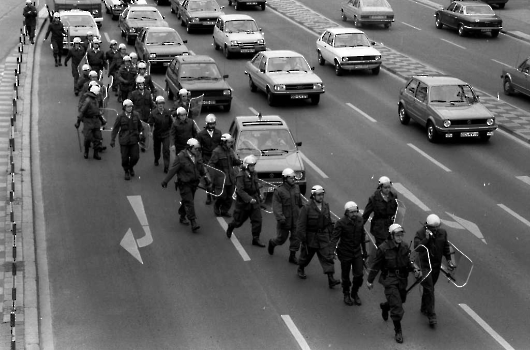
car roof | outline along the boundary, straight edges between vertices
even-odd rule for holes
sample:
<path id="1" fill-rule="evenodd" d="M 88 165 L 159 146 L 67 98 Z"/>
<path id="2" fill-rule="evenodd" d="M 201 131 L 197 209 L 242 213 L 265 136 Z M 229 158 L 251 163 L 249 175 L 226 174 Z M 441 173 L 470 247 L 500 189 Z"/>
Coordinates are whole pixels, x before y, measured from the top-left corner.
<path id="1" fill-rule="evenodd" d="M 66 15 L 83 16 L 87 16 L 87 15 L 92 17 L 92 14 L 88 11 L 76 9 L 72 9 L 64 11 L 66 10 L 59 11 L 59 15 L 61 16 Z"/>
<path id="2" fill-rule="evenodd" d="M 433 76 L 424 75 L 419 75 L 417 76 L 413 76 L 413 78 L 415 78 L 420 81 L 430 86 L 445 85 L 467 85 L 469 84 L 465 82 L 460 79 L 454 77 L 437 75 Z"/>
<path id="3" fill-rule="evenodd" d="M 209 56 L 203 55 L 189 55 L 187 56 L 177 56 L 176 59 L 184 63 L 193 63 L 197 62 L 210 63 L 215 63 L 215 60 Z"/>
<path id="4" fill-rule="evenodd" d="M 251 16 L 243 14 L 228 14 L 219 16 L 222 20 L 228 21 L 235 20 L 254 20 Z"/>
<path id="5" fill-rule="evenodd" d="M 294 51 L 288 50 L 268 50 L 266 51 L 261 51 L 262 54 L 266 57 L 284 57 L 289 56 L 300 57 L 304 57 L 301 54 Z"/>
<path id="6" fill-rule="evenodd" d="M 162 27 L 156 26 L 158 27 L 146 27 L 145 29 L 146 31 L 155 32 L 177 32 L 174 28 L 168 27 Z"/>
<path id="7" fill-rule="evenodd" d="M 142 10 L 144 10 L 157 11 L 158 13 L 158 9 L 156 7 L 147 5 L 143 5 L 131 4 L 133 5 L 129 5 L 129 11 Z"/>
<path id="8" fill-rule="evenodd" d="M 454 1 L 452 2 L 456 2 L 462 5 L 463 6 L 470 5 L 474 5 L 489 6 L 488 4 L 477 1 Z"/>
<path id="9" fill-rule="evenodd" d="M 364 32 L 358 29 L 354 28 L 336 27 L 332 28 L 328 28 L 325 30 L 335 34 L 354 33 L 364 33 Z"/>
<path id="10" fill-rule="evenodd" d="M 277 115 L 267 115 L 263 116 L 259 115 L 258 116 L 254 115 L 255 116 L 239 116 L 235 117 L 235 120 L 241 130 L 250 129 L 261 129 L 265 126 L 268 128 L 284 129 L 288 129 L 286 122 L 282 118 Z"/>

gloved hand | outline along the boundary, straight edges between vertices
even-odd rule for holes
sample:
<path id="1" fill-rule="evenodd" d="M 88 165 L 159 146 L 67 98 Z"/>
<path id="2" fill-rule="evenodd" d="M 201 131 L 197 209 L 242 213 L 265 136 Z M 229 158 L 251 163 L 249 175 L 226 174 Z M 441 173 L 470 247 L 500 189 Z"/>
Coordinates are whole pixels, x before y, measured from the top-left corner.
<path id="1" fill-rule="evenodd" d="M 113 149 L 115 146 L 115 141 L 113 140 L 110 142 L 110 145 Z"/>
<path id="2" fill-rule="evenodd" d="M 452 261 L 453 260 L 448 260 L 447 263 L 449 270 L 451 270 L 451 271 L 455 269 L 456 267 Z"/>
<path id="3" fill-rule="evenodd" d="M 207 188 L 211 188 L 212 186 L 212 182 L 209 177 L 205 176 L 204 177 L 205 185 Z"/>
<path id="4" fill-rule="evenodd" d="M 433 235 L 432 231 L 428 229 L 426 229 L 426 235 L 427 233 L 428 237 L 432 237 Z"/>
<path id="5" fill-rule="evenodd" d="M 250 201 L 250 204 L 255 204 L 257 202 L 253 197 Z"/>
<path id="6" fill-rule="evenodd" d="M 415 268 L 414 273 L 416 279 L 420 279 L 422 277 L 422 273 L 420 269 L 416 269 Z"/>
<path id="7" fill-rule="evenodd" d="M 281 226 L 285 226 L 286 224 L 286 220 L 284 219 L 282 219 L 278 221 Z"/>
<path id="8" fill-rule="evenodd" d="M 81 122 L 77 121 L 74 126 L 75 126 L 76 129 L 78 129 L 80 125 L 80 123 Z"/>
<path id="9" fill-rule="evenodd" d="M 162 182 L 161 184 L 162 188 L 167 188 L 167 182 L 163 181 Z"/>

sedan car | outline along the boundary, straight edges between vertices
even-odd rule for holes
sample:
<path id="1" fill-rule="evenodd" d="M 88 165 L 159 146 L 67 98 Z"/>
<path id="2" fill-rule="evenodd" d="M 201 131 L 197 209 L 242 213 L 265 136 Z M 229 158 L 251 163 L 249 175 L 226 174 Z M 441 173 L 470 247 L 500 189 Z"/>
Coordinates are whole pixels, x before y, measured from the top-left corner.
<path id="1" fill-rule="evenodd" d="M 133 45 L 138 34 L 146 27 L 168 27 L 168 23 L 164 19 L 156 7 L 152 6 L 138 5 L 131 5 L 123 11 L 119 18 L 119 25 L 121 36 L 125 38 L 128 44 Z"/>
<path id="2" fill-rule="evenodd" d="M 530 97 L 530 56 L 517 67 L 504 68 L 502 72 L 501 78 L 503 79 L 503 85 L 505 94 L 510 95 L 518 91 Z"/>
<path id="3" fill-rule="evenodd" d="M 90 12 L 79 10 L 70 10 L 68 11 L 61 11 L 59 12 L 61 20 L 68 35 L 63 36 L 63 50 L 67 50 L 73 47 L 73 40 L 75 37 L 79 37 L 84 45 L 87 41 L 87 33 L 90 32 L 96 37 L 101 38 L 97 24 Z"/>
<path id="4" fill-rule="evenodd" d="M 320 100 L 320 95 L 324 93 L 324 85 L 321 79 L 313 72 L 314 67 L 310 67 L 303 55 L 293 51 L 287 50 L 272 50 L 268 51 L 262 51 L 255 55 L 251 61 L 247 62 L 245 73 L 249 78 L 249 86 L 251 91 L 255 93 L 258 89 L 265 92 L 267 96 L 267 101 L 269 105 L 274 105 L 279 98 L 286 98 L 292 100 L 305 99 L 309 99 L 313 105 L 317 105 Z"/>
<path id="5" fill-rule="evenodd" d="M 394 12 L 387 0 L 348 0 L 341 8 L 341 12 L 342 20 L 345 21 L 352 19 L 356 28 L 366 24 L 384 25 L 385 28 L 389 28 L 394 20 Z"/>
<path id="6" fill-rule="evenodd" d="M 240 10 L 244 7 L 259 6 L 263 12 L 264 9 L 265 11 L 266 5 L 266 0 L 228 0 L 228 4 L 230 7 L 233 3 L 235 7 L 236 12 Z"/>
<path id="7" fill-rule="evenodd" d="M 126 7 L 126 6 L 123 0 L 105 0 L 103 1 L 105 8 L 107 14 L 111 14 L 113 20 L 114 20 L 118 19 L 121 14 Z"/>
<path id="8" fill-rule="evenodd" d="M 214 28 L 213 40 L 215 50 L 222 49 L 226 58 L 231 58 L 234 53 L 245 54 L 251 53 L 254 54 L 257 52 L 266 50 L 266 46 L 263 32 L 257 25 L 254 19 L 247 15 L 221 15 L 218 19 Z"/>
<path id="9" fill-rule="evenodd" d="M 370 41 L 364 32 L 354 28 L 346 28 L 340 27 L 338 28 L 329 28 L 319 37 L 316 43 L 318 60 L 320 65 L 325 65 L 326 61 L 334 65 L 336 75 L 342 75 L 344 71 L 361 70 L 369 69 L 375 75 L 379 74 L 380 68 L 382 61 L 380 52 L 374 48 L 375 42 Z"/>
<path id="10" fill-rule="evenodd" d="M 435 14 L 435 24 L 438 29 L 441 29 L 445 26 L 452 28 L 457 29 L 460 36 L 464 36 L 468 33 L 472 32 L 477 33 L 490 33 L 493 38 L 497 37 L 502 27 L 502 18 L 498 17 L 489 5 L 473 1 L 454 1 L 445 9 L 437 10 Z"/>
<path id="11" fill-rule="evenodd" d="M 480 0 L 481 1 L 489 5 L 495 5 L 502 9 L 503 9 L 508 1 L 509 0 Z M 479 1 L 479 0 L 475 0 L 475 1 Z M 459 1 L 461 0 L 457 0 Z"/>
<path id="12" fill-rule="evenodd" d="M 182 26 L 186 27 L 188 33 L 195 29 L 205 29 L 212 30 L 219 16 L 224 15 L 224 13 L 218 3 L 214 0 L 184 0 L 181 6 L 179 13 Z"/>
<path id="13" fill-rule="evenodd" d="M 225 80 L 229 75 L 221 75 L 218 67 L 213 58 L 203 55 L 190 55 L 188 56 L 176 56 L 171 63 L 166 71 L 166 87 L 165 87 L 169 100 L 177 96 L 180 89 L 184 88 L 190 92 L 192 98 L 204 95 L 202 106 L 217 106 L 221 107 L 227 112 L 231 109 L 232 89 Z"/>
<path id="14" fill-rule="evenodd" d="M 188 40 L 182 40 L 181 38 L 175 29 L 167 27 L 151 27 L 143 30 L 138 36 L 135 42 L 135 49 L 138 55 L 139 59 L 149 62 L 151 66 L 155 65 L 168 66 L 175 56 L 184 55 L 190 55 L 189 51 L 185 44 Z"/>
<path id="15" fill-rule="evenodd" d="M 428 140 L 434 143 L 440 139 L 461 138 L 468 138 L 473 137 L 488 141 L 497 128 L 494 116 L 485 106 L 481 104 L 479 98 L 475 93 L 472 87 L 460 79 L 446 76 L 413 76 L 400 91 L 398 106 L 399 121 L 406 126 L 411 119 L 426 127 Z"/>

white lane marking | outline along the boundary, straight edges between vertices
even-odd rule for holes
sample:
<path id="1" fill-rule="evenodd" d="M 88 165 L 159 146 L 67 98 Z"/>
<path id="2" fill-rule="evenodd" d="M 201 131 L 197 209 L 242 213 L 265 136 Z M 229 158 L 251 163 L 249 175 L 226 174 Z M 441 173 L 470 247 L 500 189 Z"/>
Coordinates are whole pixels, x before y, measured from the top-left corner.
<path id="1" fill-rule="evenodd" d="M 426 158 L 432 162 L 436 165 L 443 169 L 443 170 L 447 172 L 451 172 L 451 170 L 439 162 L 437 161 L 426 153 L 418 148 L 414 145 L 409 143 L 407 145 L 415 150 Z"/>
<path id="2" fill-rule="evenodd" d="M 429 207 L 428 207 L 418 198 L 411 192 L 407 189 L 400 183 L 393 183 L 393 187 L 401 194 L 419 207 L 424 211 L 431 211 Z"/>
<path id="3" fill-rule="evenodd" d="M 419 31 L 421 31 L 421 29 L 419 28 L 404 22 L 400 22 L 403 24 Z"/>
<path id="4" fill-rule="evenodd" d="M 163 91 L 165 90 L 165 87 L 164 87 L 153 81 L 154 85 L 159 88 Z"/>
<path id="5" fill-rule="evenodd" d="M 364 117 L 372 122 L 377 122 L 374 118 L 370 117 L 370 116 L 358 108 L 354 106 L 354 105 L 350 103 L 346 103 L 347 107 L 348 106 Z"/>
<path id="6" fill-rule="evenodd" d="M 530 221 L 526 220 L 526 219 L 509 208 L 503 204 L 498 204 L 498 206 L 516 218 L 526 225 L 530 227 Z"/>
<path id="7" fill-rule="evenodd" d="M 233 232 L 232 235 L 230 239 L 232 243 L 243 259 L 245 261 L 249 261 L 251 260 L 249 256 L 244 249 L 238 240 L 235 234 Z M 219 223 L 222 227 L 224 232 L 226 230 L 228 226 L 226 222 L 223 218 L 219 217 L 217 217 L 217 219 Z"/>
<path id="8" fill-rule="evenodd" d="M 310 166 L 323 178 L 329 178 L 326 174 L 311 161 L 301 152 L 300 151 L 300 155 L 305 162 Z"/>
<path id="9" fill-rule="evenodd" d="M 448 212 L 445 213 L 450 216 L 459 224 L 465 229 L 472 233 L 474 235 L 481 240 L 486 244 L 488 244 L 487 243 L 478 226 L 474 223 L 470 221 L 466 220 Z M 445 223 L 445 219 L 443 222 Z"/>
<path id="10" fill-rule="evenodd" d="M 452 42 L 444 39 L 442 38 L 443 39 L 439 39 L 441 40 L 448 43 L 458 47 L 465 50 L 466 48 L 462 46 Z"/>
<path id="11" fill-rule="evenodd" d="M 250 111 L 255 115 L 258 115 L 259 113 L 257 110 L 252 107 L 249 107 Z"/>
<path id="12" fill-rule="evenodd" d="M 137 241 L 139 247 L 144 247 L 153 243 L 153 238 L 149 226 L 147 218 L 141 196 L 138 195 L 134 196 L 127 196 L 128 199 L 144 231 L 145 235 L 139 239 Z"/>
<path id="13" fill-rule="evenodd" d="M 490 59 L 493 61 L 506 67 L 511 68 L 511 66 L 502 62 L 498 61 L 494 59 Z"/>
<path id="14" fill-rule="evenodd" d="M 104 38 L 105 36 L 106 41 L 110 43 L 111 40 L 107 32 L 103 32 Z"/>
<path id="15" fill-rule="evenodd" d="M 516 176 L 516 178 L 520 180 L 529 185 L 530 185 L 530 176 Z"/>
<path id="16" fill-rule="evenodd" d="M 289 315 L 281 315 L 282 318 L 285 323 L 299 345 L 302 350 L 310 350 L 310 348 L 303 336 L 298 329 L 294 323 Z"/>
<path id="17" fill-rule="evenodd" d="M 514 350 L 514 348 L 507 342 L 496 332 L 479 316 L 468 306 L 465 304 L 459 304 L 460 307 L 470 316 L 488 333 L 505 349 L 508 350 Z"/>

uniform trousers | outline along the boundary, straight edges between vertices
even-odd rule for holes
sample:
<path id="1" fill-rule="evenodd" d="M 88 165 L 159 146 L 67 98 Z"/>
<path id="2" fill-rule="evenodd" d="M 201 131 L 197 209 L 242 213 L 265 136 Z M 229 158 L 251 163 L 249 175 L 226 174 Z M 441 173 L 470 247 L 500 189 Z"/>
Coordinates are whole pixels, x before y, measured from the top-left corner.
<path id="1" fill-rule="evenodd" d="M 388 274 L 384 280 L 384 291 L 387 301 L 385 304 L 389 307 L 390 311 L 390 316 L 393 321 L 401 321 L 404 314 L 403 303 L 405 303 L 407 294 L 406 292 L 407 282 L 407 278 L 401 278 L 392 273 L 388 273 Z"/>
<path id="2" fill-rule="evenodd" d="M 237 203 L 233 215 L 233 221 L 229 224 L 233 228 L 237 228 L 241 227 L 246 220 L 250 218 L 251 226 L 251 230 L 253 238 L 259 238 L 261 233 L 262 225 L 262 218 L 260 206 L 256 204 L 245 204 L 246 208 L 239 208 Z"/>
<path id="3" fill-rule="evenodd" d="M 194 206 L 194 198 L 197 188 L 199 181 L 195 181 L 193 182 L 177 182 L 176 185 L 179 191 L 181 198 L 181 204 L 178 210 L 178 212 L 181 217 L 186 216 L 190 220 L 195 220 L 196 218 Z"/>
<path id="4" fill-rule="evenodd" d="M 170 141 L 169 136 L 165 137 L 166 138 L 153 137 L 154 151 L 154 155 L 155 161 L 159 160 L 162 152 L 162 154 L 163 161 L 165 169 L 169 167 L 170 157 Z"/>
<path id="5" fill-rule="evenodd" d="M 316 254 L 321 265 L 323 270 L 323 274 L 334 273 L 334 263 L 330 248 L 328 247 L 318 248 L 308 247 L 306 244 L 302 243 L 301 247 L 301 251 L 299 259 L 299 266 L 304 269 L 310 262 L 315 254 Z"/>
<path id="6" fill-rule="evenodd" d="M 139 154 L 140 154 L 138 142 L 134 144 L 130 145 L 121 145 L 120 147 L 121 151 L 122 165 L 123 169 L 127 172 L 132 169 L 137 163 L 139 159 Z"/>
<path id="7" fill-rule="evenodd" d="M 423 290 L 421 302 L 421 310 L 429 316 L 435 315 L 435 291 L 434 287 L 438 279 L 440 272 L 440 268 L 433 268 L 431 273 L 421 283 Z M 428 269 L 422 269 L 423 276 L 427 275 L 429 271 Z"/>
<path id="8" fill-rule="evenodd" d="M 340 259 L 339 257 L 341 268 L 341 276 L 343 292 L 348 294 L 350 291 L 350 287 L 353 285 L 352 292 L 357 292 L 362 285 L 363 281 L 363 260 L 361 256 L 348 259 Z M 350 280 L 350 271 L 353 275 L 353 283 Z"/>
<path id="9" fill-rule="evenodd" d="M 289 228 L 285 228 L 285 225 L 283 225 L 278 221 L 276 229 L 277 234 L 276 238 L 272 239 L 272 243 L 274 246 L 283 245 L 289 237 L 289 251 L 293 252 L 297 252 L 300 248 L 300 242 L 296 234 L 296 224 Z"/>

